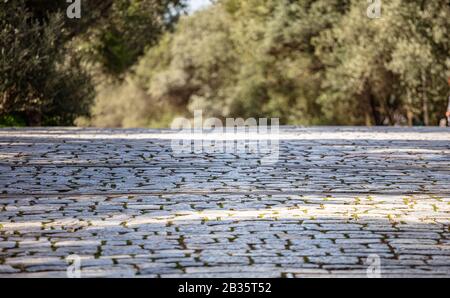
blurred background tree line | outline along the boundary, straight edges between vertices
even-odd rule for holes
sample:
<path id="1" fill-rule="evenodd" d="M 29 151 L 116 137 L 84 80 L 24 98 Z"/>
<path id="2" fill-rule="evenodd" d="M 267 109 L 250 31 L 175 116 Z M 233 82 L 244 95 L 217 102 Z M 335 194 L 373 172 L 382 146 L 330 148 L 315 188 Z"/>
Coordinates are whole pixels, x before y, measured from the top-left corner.
<path id="1" fill-rule="evenodd" d="M 98 0 L 82 1 L 82 18 L 72 20 L 65 17 L 66 1 L 34 0 L 0 0 L 0 122 L 4 125 L 73 125 L 107 127 L 166 127 L 176 115 L 189 117 L 194 110 L 202 109 L 205 116 L 226 117 L 279 117 L 282 124 L 318 125 L 325 124 L 354 125 L 437 125 L 445 113 L 449 91 L 447 79 L 450 74 L 450 7 L 448 0 L 400 0 L 382 1 L 382 18 L 370 19 L 366 14 L 368 4 L 366 0 L 218 0 L 204 9 L 189 15 L 185 14 L 187 1 L 165 0 Z"/>

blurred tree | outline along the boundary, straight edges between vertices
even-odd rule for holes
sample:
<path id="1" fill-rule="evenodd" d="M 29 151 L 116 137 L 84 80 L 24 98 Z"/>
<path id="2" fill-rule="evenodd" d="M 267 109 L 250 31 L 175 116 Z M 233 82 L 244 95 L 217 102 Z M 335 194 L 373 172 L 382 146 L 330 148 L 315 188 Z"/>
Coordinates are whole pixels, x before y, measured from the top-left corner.
<path id="1" fill-rule="evenodd" d="M 362 125 L 412 124 L 437 124 L 445 109 L 447 94 L 446 78 L 450 73 L 449 7 L 445 1 L 397 0 L 383 2 L 381 18 L 372 20 L 367 14 L 368 1 L 349 0 L 218 0 L 211 6 L 192 15 L 182 17 L 173 31 L 165 33 L 158 45 L 146 51 L 135 67 L 131 80 L 136 80 L 136 87 L 144 90 L 148 104 L 168 103 L 176 113 L 191 113 L 196 109 L 203 109 L 204 115 L 219 117 L 279 117 L 283 124 L 339 124 Z"/>
<path id="2" fill-rule="evenodd" d="M 236 83 L 236 69 L 239 65 L 236 49 L 234 47 L 234 42 L 231 37 L 230 25 L 234 20 L 222 10 L 222 6 L 218 5 L 206 10 L 197 12 L 194 17 L 186 17 L 181 19 L 177 25 L 175 34 L 168 33 L 157 47 L 150 49 L 141 60 L 136 69 L 136 74 L 143 87 L 147 89 L 149 94 L 158 101 L 167 101 L 176 106 L 187 106 L 191 109 L 203 108 L 208 115 L 224 116 L 228 114 L 227 96 Z"/>
<path id="3" fill-rule="evenodd" d="M 87 49 L 92 55 L 94 61 L 99 61 L 103 67 L 104 71 L 115 76 L 123 74 L 126 70 L 136 62 L 139 57 L 143 54 L 145 49 L 154 45 L 158 40 L 162 32 L 171 28 L 175 21 L 177 21 L 181 9 L 185 7 L 185 0 L 108 0 L 112 3 L 104 15 L 90 31 L 90 41 L 87 45 Z"/>
<path id="4" fill-rule="evenodd" d="M 0 64 L 0 115 L 21 118 L 29 125 L 52 124 L 70 125 L 77 115 L 87 114 L 93 97 L 92 88 L 89 77 L 82 68 L 76 55 L 67 55 L 60 50 L 65 44 L 62 14 L 54 14 L 44 22 L 34 18 L 32 13 L 27 9 L 23 1 L 15 1 L 10 3 L 3 3 L 0 12 L 0 51 L 1 55 Z"/>
<path id="5" fill-rule="evenodd" d="M 370 20 L 365 14 L 366 4 L 353 0 L 350 10 L 331 28 L 322 32 L 320 37 L 315 39 L 314 43 L 317 47 L 317 54 L 326 66 L 326 74 L 319 102 L 324 106 L 324 112 L 336 122 L 345 124 L 352 123 L 374 125 L 403 123 L 414 124 L 437 124 L 444 108 L 446 78 L 450 63 L 450 8 L 446 0 L 434 1 L 411 1 L 396 0 L 383 3 L 382 18 Z"/>
<path id="6" fill-rule="evenodd" d="M 172 27 L 173 23 L 177 20 L 182 9 L 186 7 L 185 0 L 81 0 L 81 19 L 62 18 L 66 41 L 82 36 L 84 49 L 89 52 L 94 62 L 100 62 L 103 70 L 114 75 L 120 75 L 132 65 L 143 52 L 145 48 L 154 44 L 162 32 Z M 24 0 L 26 8 L 30 11 L 34 19 L 46 24 L 53 14 L 60 13 L 65 14 L 68 4 L 66 0 Z"/>
<path id="7" fill-rule="evenodd" d="M 137 78 L 154 98 L 171 101 L 174 105 L 187 106 L 190 112 L 196 109 L 202 109 L 206 115 L 221 117 L 280 117 L 283 123 L 300 124 L 315 124 L 326 123 L 316 100 L 320 92 L 322 63 L 315 55 L 315 48 L 311 41 L 322 31 L 332 26 L 334 20 L 343 13 L 343 9 L 348 1 L 327 1 L 223 0 L 209 8 L 180 20 L 174 33 L 168 33 L 159 45 L 148 52 L 141 60 L 136 70 Z"/>
<path id="8" fill-rule="evenodd" d="M 241 103 L 237 106 L 234 114 L 238 114 L 243 108 L 247 111 L 246 116 L 254 114 L 255 107 L 260 107 L 257 116 L 274 117 L 280 117 L 282 123 L 295 124 L 318 124 L 327 123 L 326 119 L 322 114 L 316 99 L 319 94 L 322 77 L 323 64 L 315 55 L 315 46 L 312 42 L 313 38 L 317 36 L 324 30 L 332 26 L 337 19 L 341 16 L 347 5 L 348 1 L 329 0 L 325 1 L 316 1 L 308 0 L 292 1 L 286 0 L 280 1 L 268 0 L 262 1 L 254 0 L 248 1 L 224 0 L 225 6 L 233 8 L 229 10 L 242 21 L 236 23 L 238 39 L 243 58 L 236 100 Z"/>
<path id="9" fill-rule="evenodd" d="M 68 4 L 65 0 L 17 0 L 11 1 L 5 0 L 0 2 L 0 51 L 1 55 L 0 66 L 0 117 L 6 116 L 23 117 L 28 125 L 71 125 L 77 115 L 87 115 L 94 95 L 92 83 L 85 66 L 81 62 L 82 54 L 89 53 L 90 61 L 101 66 L 101 70 L 116 77 L 121 76 L 138 58 L 147 46 L 154 44 L 162 31 L 170 27 L 183 5 L 183 0 L 98 0 L 82 1 L 82 15 L 80 19 L 69 19 L 65 15 Z"/>

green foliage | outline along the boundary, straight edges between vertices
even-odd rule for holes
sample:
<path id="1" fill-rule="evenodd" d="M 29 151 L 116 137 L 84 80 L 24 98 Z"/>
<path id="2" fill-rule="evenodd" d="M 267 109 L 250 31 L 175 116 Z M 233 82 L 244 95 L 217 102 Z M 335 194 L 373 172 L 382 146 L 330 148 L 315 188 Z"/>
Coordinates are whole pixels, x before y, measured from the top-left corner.
<path id="1" fill-rule="evenodd" d="M 4 116 L 0 116 L 0 127 L 21 127 L 26 125 L 25 121 L 20 116 L 14 115 L 2 115 Z"/>
<path id="2" fill-rule="evenodd" d="M 150 49 L 140 61 L 136 69 L 136 73 L 138 80 L 151 96 L 159 101 L 167 101 L 176 106 L 186 106 L 190 112 L 196 109 L 202 109 L 206 115 L 220 117 L 280 117 L 283 123 L 319 124 L 325 122 L 321 119 L 320 106 L 315 102 L 320 86 L 320 77 L 313 71 L 321 65 L 314 57 L 314 48 L 311 44 L 311 39 L 329 25 L 328 16 L 322 14 L 326 4 L 322 3 L 310 6 L 310 1 L 291 2 L 287 1 L 240 1 L 235 0 L 220 2 L 205 10 L 180 20 L 174 33 L 168 33 L 157 47 Z"/>
<path id="3" fill-rule="evenodd" d="M 151 97 L 161 102 L 169 102 L 176 106 L 188 106 L 192 109 L 197 108 L 204 108 L 211 115 L 218 115 L 226 109 L 222 105 L 226 100 L 227 90 L 235 84 L 235 76 L 237 60 L 237 54 L 230 34 L 229 25 L 233 20 L 218 7 L 213 7 L 208 10 L 198 12 L 196 18 L 187 17 L 181 19 L 174 34 L 170 34 L 164 38 L 158 47 L 150 50 L 137 66 L 136 72 Z"/>
<path id="4" fill-rule="evenodd" d="M 143 52 L 146 47 L 155 43 L 162 32 L 170 28 L 177 19 L 181 11 L 185 6 L 185 0 L 81 0 L 81 19 L 62 18 L 62 27 L 66 32 L 65 37 L 67 41 L 76 37 L 81 37 L 84 54 L 89 54 L 91 60 L 101 66 L 101 70 L 115 76 L 122 75 L 138 58 Z M 48 22 L 53 15 L 59 13 L 65 14 L 66 9 L 69 5 L 66 0 L 19 0 L 25 3 L 33 18 L 42 22 Z"/>
<path id="5" fill-rule="evenodd" d="M 84 116 L 77 122 L 84 125 L 109 126 L 166 126 L 175 115 L 190 116 L 195 109 L 202 109 L 205 116 L 226 117 L 279 117 L 282 124 L 341 124 L 360 125 L 415 124 L 436 125 L 444 112 L 448 95 L 447 78 L 450 74 L 450 8 L 447 1 L 395 0 L 382 2 L 382 18 L 370 19 L 366 14 L 368 2 L 359 0 L 218 0 L 210 7 L 190 15 L 178 17 L 186 1 L 180 0 L 84 0 L 81 20 L 69 20 L 62 15 L 67 5 L 66 1 L 30 0 L 0 1 L 0 52 L 0 115 L 5 123 L 13 123 L 17 119 L 25 119 L 26 124 L 70 125 L 77 116 Z M 94 93 L 92 75 L 96 78 L 97 97 L 94 105 L 90 107 Z"/>
<path id="6" fill-rule="evenodd" d="M 17 1 L 13 3 L 0 3 L 3 7 L 0 11 L 0 51 L 1 55 L 0 66 L 0 115 L 7 118 L 13 115 L 19 115 L 26 120 L 27 125 L 56 124 L 71 125 L 76 116 L 88 113 L 90 104 L 93 98 L 92 88 L 88 75 L 83 70 L 75 53 L 68 57 L 63 51 L 65 35 L 64 34 L 62 16 L 58 14 L 54 14 L 45 21 L 36 20 L 24 4 L 24 1 Z M 16 13 L 21 10 L 21 14 Z"/>
<path id="7" fill-rule="evenodd" d="M 111 4 L 109 8 L 107 16 L 97 23 L 89 32 L 90 38 L 90 42 L 86 50 L 91 54 L 94 61 L 100 62 L 103 71 L 116 76 L 122 75 L 128 68 L 132 66 L 143 53 L 146 48 L 155 44 L 163 31 L 170 29 L 172 25 L 178 18 L 179 12 L 184 6 L 184 1 L 180 0 L 110 0 Z"/>
<path id="8" fill-rule="evenodd" d="M 444 111 L 448 89 L 446 80 L 450 64 L 450 31 L 450 9 L 445 1 L 397 1 L 383 2 L 383 14 L 381 19 L 370 20 L 362 13 L 367 6 L 354 0 L 349 11 L 331 28 L 321 33 L 320 37 L 314 40 L 319 58 L 327 65 L 323 86 L 323 91 L 318 101 L 323 105 L 324 111 L 338 123 L 373 124 L 393 124 L 397 123 L 422 124 L 437 124 Z M 350 119 L 347 111 L 357 111 Z"/>
<path id="9" fill-rule="evenodd" d="M 176 110 L 172 107 L 168 107 L 166 103 L 154 101 L 143 89 L 138 86 L 129 78 L 127 78 L 119 84 L 115 84 L 109 83 L 98 86 L 98 94 L 94 105 L 93 105 L 90 118 L 78 118 L 76 122 L 78 126 L 115 127 L 166 127 L 170 126 L 171 120 L 177 115 Z"/>
<path id="10" fill-rule="evenodd" d="M 153 100 L 170 102 L 174 106 L 192 111 L 203 108 L 205 115 L 221 117 L 280 117 L 283 124 L 352 124 L 356 125 L 409 124 L 437 124 L 445 109 L 448 90 L 446 80 L 450 66 L 449 31 L 450 12 L 446 1 L 409 1 L 397 0 L 383 3 L 383 14 L 381 19 L 371 19 L 366 16 L 367 2 L 352 0 L 281 0 L 222 0 L 207 9 L 181 19 L 173 33 L 167 33 L 158 46 L 149 50 L 136 67 L 136 79 Z"/>
<path id="11" fill-rule="evenodd" d="M 88 116 L 95 93 L 91 75 L 98 69 L 119 78 L 138 58 L 146 47 L 155 43 L 162 31 L 169 28 L 183 5 L 183 0 L 82 0 L 82 19 L 68 19 L 65 14 L 68 3 L 64 0 L 53 1 L 43 0 L 0 0 L 0 116 L 8 123 L 14 116 L 25 120 L 27 125 L 71 125 L 78 116 Z"/>

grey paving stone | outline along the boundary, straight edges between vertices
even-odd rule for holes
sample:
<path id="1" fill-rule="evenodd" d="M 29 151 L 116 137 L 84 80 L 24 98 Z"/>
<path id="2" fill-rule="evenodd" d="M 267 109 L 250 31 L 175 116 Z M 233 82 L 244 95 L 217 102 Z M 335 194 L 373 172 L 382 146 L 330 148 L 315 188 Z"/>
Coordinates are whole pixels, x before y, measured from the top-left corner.
<path id="1" fill-rule="evenodd" d="M 208 152 L 178 154 L 171 149 L 172 130 L 68 129 L 64 128 L 0 129 L 0 266 L 0 277 L 67 277 L 68 257 L 74 255 L 80 257 L 82 277 L 366 277 L 371 261 L 379 261 L 383 277 L 450 277 L 450 131 L 434 128 L 280 127 L 279 160 L 274 164 L 261 164 L 261 156 L 252 154 Z"/>

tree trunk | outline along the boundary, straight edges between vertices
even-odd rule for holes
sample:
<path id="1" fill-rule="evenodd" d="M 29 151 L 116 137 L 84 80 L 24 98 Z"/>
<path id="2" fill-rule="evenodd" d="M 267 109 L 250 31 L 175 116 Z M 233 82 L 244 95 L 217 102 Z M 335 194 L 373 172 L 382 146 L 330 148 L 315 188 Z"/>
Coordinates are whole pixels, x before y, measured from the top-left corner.
<path id="1" fill-rule="evenodd" d="M 368 126 L 375 125 L 380 125 L 382 124 L 380 120 L 379 114 L 377 109 L 376 100 L 373 95 L 371 90 L 370 83 L 366 82 L 364 90 L 364 97 L 366 102 L 367 108 L 365 112 L 366 125 Z"/>
<path id="2" fill-rule="evenodd" d="M 35 127 L 37 126 L 41 126 L 42 122 L 41 113 L 37 111 L 30 111 L 26 113 L 26 120 L 27 126 Z"/>
<path id="3" fill-rule="evenodd" d="M 372 115 L 374 122 L 375 125 L 382 125 L 380 117 L 376 103 L 377 102 L 372 93 L 370 91 L 369 93 L 369 101 L 372 114 Z"/>
<path id="4" fill-rule="evenodd" d="M 413 126 L 413 120 L 414 116 L 410 108 L 408 106 L 407 109 L 407 114 L 408 126 L 411 127 Z"/>
<path id="5" fill-rule="evenodd" d="M 425 98 L 423 98 L 423 119 L 425 127 L 430 125 L 429 120 L 429 115 L 428 100 Z"/>
<path id="6" fill-rule="evenodd" d="M 368 126 L 372 126 L 372 119 L 370 113 L 367 111 L 365 111 L 365 125 Z"/>
<path id="7" fill-rule="evenodd" d="M 411 93 L 408 89 L 407 93 L 407 97 L 406 112 L 407 122 L 408 120 L 408 126 L 413 126 L 413 122 L 414 116 L 412 109 L 412 102 Z"/>
<path id="8" fill-rule="evenodd" d="M 428 101 L 426 93 L 426 78 L 425 73 L 426 72 L 422 71 L 422 103 L 423 117 L 423 121 L 425 126 L 429 126 L 429 112 Z"/>

